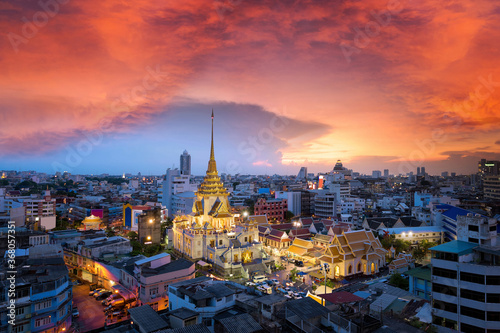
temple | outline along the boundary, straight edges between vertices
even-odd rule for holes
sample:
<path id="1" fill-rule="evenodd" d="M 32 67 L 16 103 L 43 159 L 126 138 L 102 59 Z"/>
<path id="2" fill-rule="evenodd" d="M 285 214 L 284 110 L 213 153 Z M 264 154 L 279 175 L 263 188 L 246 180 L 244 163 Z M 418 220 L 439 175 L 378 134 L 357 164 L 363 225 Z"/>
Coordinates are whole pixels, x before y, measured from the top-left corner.
<path id="1" fill-rule="evenodd" d="M 269 270 L 265 263 L 268 261 L 259 241 L 257 223 L 249 221 L 236 223 L 228 199 L 229 194 L 222 182 L 218 174 L 215 158 L 214 147 L 214 114 L 212 109 L 212 128 L 210 157 L 206 174 L 196 193 L 196 197 L 191 213 L 187 215 L 177 216 L 173 222 L 174 249 L 178 255 L 194 260 L 205 260 L 213 265 L 218 274 L 225 276 L 240 276 L 247 277 L 252 270 Z"/>

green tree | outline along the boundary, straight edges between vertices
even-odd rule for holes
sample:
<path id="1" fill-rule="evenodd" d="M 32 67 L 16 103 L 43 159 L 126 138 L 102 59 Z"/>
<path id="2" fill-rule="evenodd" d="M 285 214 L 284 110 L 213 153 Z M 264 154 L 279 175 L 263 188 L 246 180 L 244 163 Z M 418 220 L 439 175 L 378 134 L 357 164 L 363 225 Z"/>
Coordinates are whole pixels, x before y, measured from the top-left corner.
<path id="1" fill-rule="evenodd" d="M 115 232 L 113 230 L 110 226 L 107 226 L 106 231 L 106 235 L 107 237 L 111 237 L 115 236 Z"/>
<path id="2" fill-rule="evenodd" d="M 409 286 L 409 281 L 396 272 L 392 274 L 389 280 L 389 284 L 404 290 L 408 290 Z"/>
<path id="3" fill-rule="evenodd" d="M 132 241 L 130 242 L 134 241 L 137 241 L 138 239 L 138 235 L 135 231 L 132 231 L 128 232 L 127 237 Z"/>
<path id="4" fill-rule="evenodd" d="M 296 215 L 292 214 L 294 213 L 288 210 L 285 215 L 285 220 L 287 221 L 291 221 L 291 219 Z"/>
<path id="5" fill-rule="evenodd" d="M 297 274 L 299 271 L 295 268 L 293 268 L 290 272 L 290 280 L 294 281 L 294 282 L 296 281 L 298 276 Z"/>
<path id="6" fill-rule="evenodd" d="M 9 181 L 6 179 L 0 179 L 0 186 L 7 186 L 9 185 Z"/>

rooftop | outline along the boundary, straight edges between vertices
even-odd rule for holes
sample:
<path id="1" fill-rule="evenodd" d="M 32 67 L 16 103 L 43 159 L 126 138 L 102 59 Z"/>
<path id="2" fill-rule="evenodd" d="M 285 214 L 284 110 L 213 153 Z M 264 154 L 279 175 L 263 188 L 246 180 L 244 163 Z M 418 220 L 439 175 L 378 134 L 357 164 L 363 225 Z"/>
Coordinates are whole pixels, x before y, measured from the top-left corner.
<path id="1" fill-rule="evenodd" d="M 327 294 L 323 294 L 317 295 L 322 298 L 328 302 L 335 304 L 339 304 L 355 302 L 364 300 L 363 299 L 363 298 L 357 296 L 349 292 L 345 291 L 337 291 L 339 292 L 335 292 Z"/>
<path id="2" fill-rule="evenodd" d="M 428 265 L 420 267 L 409 270 L 404 273 L 403 274 L 415 277 L 423 280 L 430 281 L 431 279 L 431 266 L 429 265 Z"/>
<path id="3" fill-rule="evenodd" d="M 454 240 L 443 244 L 438 245 L 429 249 L 432 251 L 443 252 L 447 253 L 451 253 L 459 255 L 459 256 L 471 253 L 474 248 L 478 247 L 478 244 L 472 243 L 467 242 L 458 240 Z"/>
<path id="4" fill-rule="evenodd" d="M 132 308 L 128 310 L 132 320 L 138 324 L 141 328 L 141 331 L 152 332 L 162 329 L 168 328 L 168 324 L 161 318 L 159 314 L 148 305 L 143 305 L 143 306 Z"/>

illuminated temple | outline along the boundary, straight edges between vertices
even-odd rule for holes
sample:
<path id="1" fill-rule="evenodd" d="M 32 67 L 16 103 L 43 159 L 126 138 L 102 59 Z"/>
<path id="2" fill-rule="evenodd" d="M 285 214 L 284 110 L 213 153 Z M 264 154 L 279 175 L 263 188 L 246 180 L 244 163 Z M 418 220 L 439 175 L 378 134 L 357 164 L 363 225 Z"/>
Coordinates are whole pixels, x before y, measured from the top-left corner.
<path id="1" fill-rule="evenodd" d="M 174 250 L 183 256 L 195 260 L 202 259 L 212 264 L 218 273 L 227 276 L 241 276 L 248 277 L 249 269 L 260 265 L 264 270 L 266 266 L 262 265 L 266 260 L 262 257 L 266 255 L 262 249 L 262 245 L 259 241 L 257 225 L 251 222 L 245 223 L 236 223 L 229 204 L 228 198 L 229 194 L 225 188 L 218 174 L 214 153 L 214 130 L 213 126 L 214 116 L 212 110 L 212 132 L 210 157 L 205 177 L 197 192 L 193 208 L 190 214 L 176 217 L 173 222 Z"/>

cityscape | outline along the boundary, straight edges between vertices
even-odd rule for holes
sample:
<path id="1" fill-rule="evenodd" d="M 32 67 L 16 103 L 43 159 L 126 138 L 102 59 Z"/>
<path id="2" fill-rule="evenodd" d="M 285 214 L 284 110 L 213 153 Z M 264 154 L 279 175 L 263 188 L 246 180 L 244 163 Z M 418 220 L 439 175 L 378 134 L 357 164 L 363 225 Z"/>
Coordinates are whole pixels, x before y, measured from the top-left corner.
<path id="1" fill-rule="evenodd" d="M 42 0 L 38 2 L 6 1 L 0 4 L 2 37 L 0 52 L 0 302 L 0 332 L 215 333 L 394 333 L 500 333 L 500 186 L 499 93 L 499 7 L 490 1 L 392 1 L 387 2 L 272 0 L 266 2 L 235 0 L 198 1 L 84 1 Z"/>

